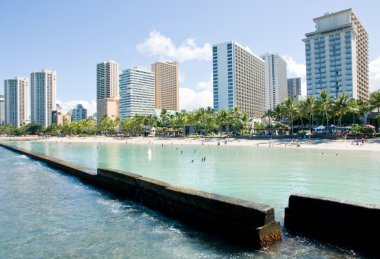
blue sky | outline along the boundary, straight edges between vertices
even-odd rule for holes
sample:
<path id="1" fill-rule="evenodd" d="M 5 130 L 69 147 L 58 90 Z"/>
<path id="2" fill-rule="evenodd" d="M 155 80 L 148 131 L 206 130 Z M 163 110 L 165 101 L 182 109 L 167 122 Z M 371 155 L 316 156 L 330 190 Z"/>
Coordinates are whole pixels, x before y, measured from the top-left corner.
<path id="1" fill-rule="evenodd" d="M 370 39 L 370 86 L 372 90 L 380 88 L 380 34 L 378 30 L 378 13 L 380 9 L 380 1 L 319 0 L 315 1 L 290 0 L 284 1 L 245 1 L 241 0 L 229 1 L 125 1 L 109 0 L 105 1 L 87 0 L 76 1 L 70 0 L 53 1 L 37 0 L 0 0 L 0 80 L 21 76 L 30 76 L 31 72 L 47 68 L 57 70 L 57 98 L 67 108 L 81 101 L 93 112 L 96 87 L 96 63 L 113 58 L 119 63 L 121 71 L 135 65 L 148 67 L 158 59 L 170 60 L 175 59 L 180 60 L 180 107 L 189 109 L 212 104 L 211 91 L 211 75 L 212 71 L 210 46 L 215 43 L 234 40 L 248 47 L 256 54 L 272 52 L 285 56 L 288 62 L 288 76 L 304 76 L 304 34 L 314 30 L 313 18 L 331 12 L 352 8 L 366 28 Z M 1 94 L 4 86 L 0 86 Z"/>

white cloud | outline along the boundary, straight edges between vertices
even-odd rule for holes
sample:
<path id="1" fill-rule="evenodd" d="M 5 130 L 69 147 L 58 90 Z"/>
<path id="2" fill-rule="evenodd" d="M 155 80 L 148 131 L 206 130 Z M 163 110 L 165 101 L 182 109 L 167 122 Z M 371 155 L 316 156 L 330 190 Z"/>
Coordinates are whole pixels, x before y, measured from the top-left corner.
<path id="1" fill-rule="evenodd" d="M 184 84 L 186 80 L 186 75 L 180 68 L 178 72 L 179 72 L 179 82 L 180 84 Z"/>
<path id="2" fill-rule="evenodd" d="M 296 63 L 298 62 L 293 59 L 295 58 L 285 55 L 282 56 L 282 57 L 287 63 L 287 70 L 289 75 L 287 77 L 292 76 L 304 78 L 306 77 L 306 65 L 301 63 Z"/>
<path id="3" fill-rule="evenodd" d="M 202 91 L 206 90 L 212 92 L 213 84 L 212 77 L 211 75 L 208 81 L 202 81 L 198 82 L 197 86 L 196 87 L 197 90 Z"/>
<path id="4" fill-rule="evenodd" d="M 87 112 L 88 116 L 92 116 L 95 112 L 96 114 L 96 101 L 94 100 L 89 101 L 85 100 L 77 100 L 63 101 L 57 100 L 56 103 L 59 104 L 62 108 L 64 112 L 68 112 L 72 109 L 78 104 L 82 104 L 87 110 Z"/>
<path id="5" fill-rule="evenodd" d="M 371 92 L 380 89 L 380 56 L 376 58 L 376 59 L 369 63 L 369 80 L 370 90 Z"/>
<path id="6" fill-rule="evenodd" d="M 191 111 L 198 108 L 203 107 L 213 106 L 213 95 L 211 91 L 209 90 L 205 90 L 198 92 L 194 91 L 193 89 L 181 87 L 180 89 L 179 87 L 179 100 L 180 108 L 181 110 L 185 109 L 187 111 Z"/>
<path id="7" fill-rule="evenodd" d="M 301 63 L 297 63 L 297 62 L 293 57 L 285 55 L 283 55 L 282 58 L 287 62 L 287 66 L 288 78 L 295 77 L 301 77 L 301 95 L 306 97 L 307 93 L 306 74 L 306 65 Z"/>
<path id="8" fill-rule="evenodd" d="M 212 50 L 211 44 L 206 43 L 202 46 L 197 46 L 195 38 L 189 38 L 183 41 L 181 45 L 177 46 L 173 43 L 172 39 L 164 35 L 157 31 L 153 31 L 149 33 L 149 37 L 145 39 L 142 43 L 138 44 L 136 47 L 139 52 L 146 53 L 152 56 L 158 56 L 163 59 L 167 58 L 170 59 L 178 60 L 179 62 L 183 62 L 189 60 L 203 60 L 207 61 L 211 60 L 212 54 L 211 48 Z"/>

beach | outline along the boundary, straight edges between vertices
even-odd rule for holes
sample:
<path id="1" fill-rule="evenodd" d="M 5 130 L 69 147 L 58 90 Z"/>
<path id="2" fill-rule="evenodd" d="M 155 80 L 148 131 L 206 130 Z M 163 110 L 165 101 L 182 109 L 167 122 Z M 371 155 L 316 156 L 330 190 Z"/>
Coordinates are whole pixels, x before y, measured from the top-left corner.
<path id="1" fill-rule="evenodd" d="M 200 137 L 196 138 L 186 137 L 187 138 L 181 137 L 176 138 L 170 137 L 109 137 L 103 136 L 81 137 L 39 137 L 30 136 L 26 137 L 0 137 L 0 141 L 34 141 L 54 143 L 115 143 L 153 145 L 205 145 L 236 146 L 243 146 L 261 148 L 287 148 L 333 150 L 351 150 L 355 151 L 359 150 L 368 151 L 376 151 L 380 152 L 380 139 L 371 139 L 365 140 L 363 144 L 361 139 L 353 140 L 344 140 L 312 139 L 293 140 L 291 139 L 271 139 L 267 140 L 226 138 L 225 139 L 215 138 L 208 138 Z"/>

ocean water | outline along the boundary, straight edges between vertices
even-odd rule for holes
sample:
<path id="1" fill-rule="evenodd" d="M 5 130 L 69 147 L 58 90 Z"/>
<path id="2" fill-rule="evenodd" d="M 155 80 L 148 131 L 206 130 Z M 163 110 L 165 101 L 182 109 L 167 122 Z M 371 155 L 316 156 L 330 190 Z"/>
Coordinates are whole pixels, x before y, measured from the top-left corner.
<path id="1" fill-rule="evenodd" d="M 120 200 L 109 194 L 84 185 L 76 179 L 49 168 L 42 163 L 0 148 L 0 258 L 66 257 L 70 256 L 89 257 L 156 258 L 168 258 L 283 257 L 312 257 L 325 258 L 358 257 L 356 252 L 288 234 L 284 229 L 284 240 L 269 249 L 256 251 L 226 243 L 212 236 L 199 232 L 132 202 Z M 15 143 L 20 147 L 90 167 L 106 167 L 124 170 L 161 180 L 172 184 L 264 203 L 274 207 L 277 219 L 283 224 L 284 208 L 291 193 L 303 193 L 329 196 L 357 202 L 379 204 L 380 191 L 379 152 L 287 149 L 279 149 L 258 147 L 157 145 L 48 143 L 32 142 Z M 206 157 L 206 161 L 202 162 L 202 157 Z"/>

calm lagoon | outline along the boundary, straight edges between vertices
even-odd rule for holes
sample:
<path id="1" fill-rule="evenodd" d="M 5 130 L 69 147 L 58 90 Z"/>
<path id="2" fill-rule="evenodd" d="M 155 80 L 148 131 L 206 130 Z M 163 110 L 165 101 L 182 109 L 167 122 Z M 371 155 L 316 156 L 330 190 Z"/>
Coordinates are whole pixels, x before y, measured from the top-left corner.
<path id="1" fill-rule="evenodd" d="M 79 181 L 51 169 L 40 163 L 0 148 L 1 157 L 0 170 L 0 207 L 5 208 L 0 215 L 0 257 L 6 256 L 25 257 L 81 255 L 86 256 L 163 257 L 265 257 L 269 256 L 282 257 L 322 257 L 358 256 L 354 252 L 337 248 L 285 233 L 284 240 L 268 250 L 248 251 L 244 248 L 232 246 L 205 234 L 190 229 L 178 222 L 155 213 L 131 202 L 119 200 L 111 195 L 84 185 Z M 123 170 L 168 182 L 174 185 L 240 198 L 274 206 L 277 219 L 283 224 L 284 208 L 291 193 L 307 193 L 334 197 L 351 201 L 380 205 L 380 191 L 379 152 L 361 151 L 327 150 L 278 148 L 193 145 L 137 145 L 110 143 L 66 143 L 16 142 L 18 146 L 32 151 L 93 168 L 106 167 Z M 206 161 L 202 162 L 202 157 L 206 157 Z"/>

